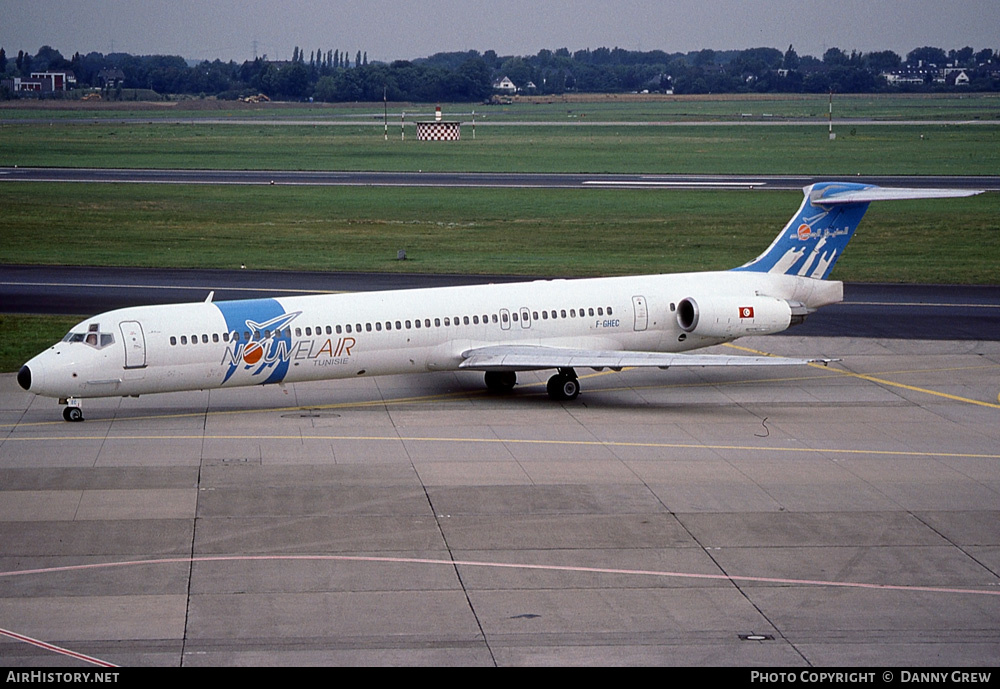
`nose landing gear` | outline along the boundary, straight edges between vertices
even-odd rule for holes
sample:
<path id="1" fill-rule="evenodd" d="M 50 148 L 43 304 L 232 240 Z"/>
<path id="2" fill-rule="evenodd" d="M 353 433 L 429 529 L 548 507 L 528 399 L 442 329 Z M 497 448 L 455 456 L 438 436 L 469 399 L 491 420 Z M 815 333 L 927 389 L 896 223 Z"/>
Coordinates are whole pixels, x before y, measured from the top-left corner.
<path id="1" fill-rule="evenodd" d="M 67 405 L 63 412 L 63 417 L 65 421 L 72 422 L 80 422 L 84 420 L 82 409 L 78 400 L 70 399 L 66 401 Z"/>

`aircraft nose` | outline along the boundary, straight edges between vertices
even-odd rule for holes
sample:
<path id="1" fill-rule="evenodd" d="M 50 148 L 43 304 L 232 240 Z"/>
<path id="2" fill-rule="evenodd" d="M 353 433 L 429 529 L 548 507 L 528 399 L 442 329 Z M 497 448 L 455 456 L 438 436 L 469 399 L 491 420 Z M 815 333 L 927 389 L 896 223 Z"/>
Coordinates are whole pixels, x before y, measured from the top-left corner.
<path id="1" fill-rule="evenodd" d="M 32 377 L 30 368 L 26 365 L 22 366 L 17 375 L 17 382 L 24 390 L 28 391 L 31 386 Z"/>

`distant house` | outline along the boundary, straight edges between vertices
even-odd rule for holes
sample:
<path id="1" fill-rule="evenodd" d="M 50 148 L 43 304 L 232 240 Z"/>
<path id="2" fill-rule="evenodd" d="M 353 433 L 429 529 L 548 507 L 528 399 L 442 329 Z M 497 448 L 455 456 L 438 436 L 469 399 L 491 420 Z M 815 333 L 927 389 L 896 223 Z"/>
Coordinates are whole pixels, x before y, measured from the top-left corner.
<path id="1" fill-rule="evenodd" d="M 31 75 L 31 80 L 36 80 L 42 83 L 42 92 L 53 91 L 66 91 L 76 85 L 76 79 L 73 72 L 33 72 Z"/>
<path id="2" fill-rule="evenodd" d="M 882 73 L 888 84 L 892 85 L 915 84 L 923 84 L 936 75 L 937 71 L 936 69 L 932 71 L 924 68 L 906 69 Z"/>
<path id="3" fill-rule="evenodd" d="M 7 87 L 12 93 L 35 93 L 39 94 L 60 91 L 67 91 L 71 86 L 75 86 L 76 80 L 73 72 L 35 72 L 28 78 L 14 77 L 3 81 L 3 85 Z"/>
<path id="4" fill-rule="evenodd" d="M 514 83 L 505 75 L 503 78 L 493 84 L 494 89 L 510 93 L 516 93 L 518 89 Z"/>
<path id="5" fill-rule="evenodd" d="M 13 93 L 33 93 L 41 91 L 41 83 L 36 80 L 23 79 L 19 77 L 12 77 L 14 78 L 2 80 L 2 86 L 6 88 Z"/>
<path id="6" fill-rule="evenodd" d="M 955 76 L 954 84 L 957 86 L 968 86 L 970 81 L 968 74 L 963 70 Z"/>
<path id="7" fill-rule="evenodd" d="M 125 74 L 120 68 L 106 68 L 100 70 L 97 75 L 98 85 L 102 87 L 106 87 L 113 88 L 122 85 L 125 79 Z"/>

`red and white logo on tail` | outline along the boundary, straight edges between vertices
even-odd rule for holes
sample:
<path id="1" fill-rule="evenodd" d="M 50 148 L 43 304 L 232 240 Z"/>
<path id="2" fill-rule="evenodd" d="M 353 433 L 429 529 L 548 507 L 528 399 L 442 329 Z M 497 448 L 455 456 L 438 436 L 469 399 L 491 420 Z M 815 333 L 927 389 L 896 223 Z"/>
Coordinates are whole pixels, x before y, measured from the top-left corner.
<path id="1" fill-rule="evenodd" d="M 750 318 L 754 318 L 754 308 L 751 306 L 739 307 L 739 317 L 742 319 Z"/>

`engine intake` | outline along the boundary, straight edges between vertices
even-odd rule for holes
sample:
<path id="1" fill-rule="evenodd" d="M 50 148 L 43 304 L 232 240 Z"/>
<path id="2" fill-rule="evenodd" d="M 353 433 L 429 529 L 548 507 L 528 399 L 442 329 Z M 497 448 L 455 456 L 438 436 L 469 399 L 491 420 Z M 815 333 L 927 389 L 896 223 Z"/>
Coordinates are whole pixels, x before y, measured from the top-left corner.
<path id="1" fill-rule="evenodd" d="M 684 332 L 710 338 L 726 338 L 753 335 L 773 334 L 787 329 L 792 321 L 792 309 L 790 304 L 783 300 L 770 297 L 747 297 L 687 297 L 679 302 L 677 308 L 677 323 Z"/>

